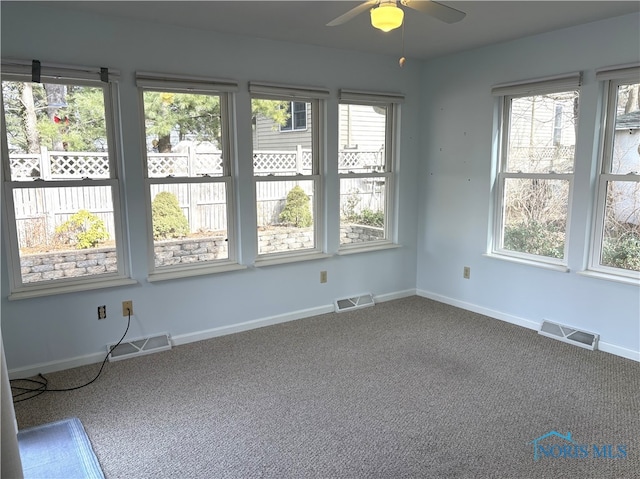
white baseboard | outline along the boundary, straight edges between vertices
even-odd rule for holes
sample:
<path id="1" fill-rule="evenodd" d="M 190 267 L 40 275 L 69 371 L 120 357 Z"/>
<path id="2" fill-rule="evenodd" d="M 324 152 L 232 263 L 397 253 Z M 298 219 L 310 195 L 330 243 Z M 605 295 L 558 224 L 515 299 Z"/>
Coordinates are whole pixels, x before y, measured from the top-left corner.
<path id="1" fill-rule="evenodd" d="M 327 313 L 334 312 L 335 308 L 333 304 L 283 314 L 206 330 L 174 336 L 170 336 L 172 345 L 176 346 L 189 343 L 267 326 Z M 106 351 L 73 358 L 42 363 L 9 370 L 10 379 L 26 378 L 35 376 L 41 373 L 45 374 L 102 362 L 106 355 Z"/>
<path id="2" fill-rule="evenodd" d="M 207 330 L 173 336 L 170 335 L 173 346 L 181 345 L 235 333 L 309 317 L 334 312 L 336 307 L 332 304 L 326 305 L 258 319 L 231 325 L 214 328 Z M 101 352 L 68 359 L 53 361 L 13 369 L 8 372 L 11 379 L 32 377 L 41 373 L 45 374 L 101 362 L 105 359 L 106 353 Z M 375 302 L 382 302 L 416 295 L 416 289 L 394 292 L 374 296 Z"/>
<path id="3" fill-rule="evenodd" d="M 321 306 L 263 318 L 197 332 L 171 336 L 172 344 L 175 346 L 277 324 L 333 312 L 335 308 L 333 304 Z M 401 291 L 373 296 L 375 302 L 384 302 L 416 295 L 454 306 L 513 324 L 537 331 L 540 327 L 540 323 L 504 313 L 423 290 L 410 289 Z M 68 359 L 47 362 L 9 370 L 10 379 L 33 377 L 40 373 L 44 374 L 102 362 L 106 356 L 105 352 L 91 354 Z M 600 341 L 599 350 L 629 359 L 640 362 L 640 352 L 631 350 L 612 344 Z"/>
<path id="4" fill-rule="evenodd" d="M 417 290 L 416 295 L 447 304 L 513 324 L 537 331 L 540 327 L 540 323 L 516 316 L 504 313 L 470 303 L 461 301 L 445 296 L 422 290 Z M 640 352 L 628 349 L 609 343 L 598 341 L 598 350 L 636 361 L 640 362 Z"/>
<path id="5" fill-rule="evenodd" d="M 454 306 L 470 311 L 497 319 L 513 324 L 537 331 L 540 327 L 540 323 L 523 318 L 507 314 L 494 310 L 476 305 L 472 303 L 461 301 L 445 296 L 418 289 L 416 295 Z"/>
<path id="6" fill-rule="evenodd" d="M 379 295 L 374 295 L 374 300 L 376 303 L 394 300 L 414 296 L 416 296 L 416 288 L 407 290 L 390 293 Z"/>
<path id="7" fill-rule="evenodd" d="M 598 350 L 636 361 L 636 362 L 640 362 L 640 351 L 635 351 L 625 348 L 609 343 L 598 341 Z"/>
<path id="8" fill-rule="evenodd" d="M 12 369 L 9 372 L 10 379 L 30 378 L 39 374 L 45 374 L 65 370 L 96 363 L 101 363 L 106 358 L 106 349 L 100 353 L 96 353 L 63 360 L 53 361 Z"/>
<path id="9" fill-rule="evenodd" d="M 305 318 L 333 312 L 335 311 L 335 305 L 326 305 L 264 318 L 198 332 L 175 336 L 172 336 L 172 343 L 175 346 L 235 333 Z M 415 289 L 408 290 L 373 296 L 375 302 L 382 302 L 416 295 Z"/>
<path id="10" fill-rule="evenodd" d="M 250 330 L 314 316 L 327 313 L 334 312 L 335 308 L 333 304 L 321 306 L 293 312 L 244 322 L 231 325 L 214 328 L 208 330 L 174 336 L 171 337 L 173 345 L 176 346 L 226 335 Z"/>

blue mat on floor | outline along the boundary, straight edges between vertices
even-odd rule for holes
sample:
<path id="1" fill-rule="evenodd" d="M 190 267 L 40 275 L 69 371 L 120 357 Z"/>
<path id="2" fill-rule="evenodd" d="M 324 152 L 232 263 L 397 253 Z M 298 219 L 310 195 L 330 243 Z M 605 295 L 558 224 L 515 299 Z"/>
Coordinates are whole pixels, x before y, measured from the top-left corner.
<path id="1" fill-rule="evenodd" d="M 85 431 L 79 419 L 71 418 L 60 421 L 26 429 L 18 432 L 18 442 L 24 475 L 24 479 L 72 479 L 76 478 L 87 479 L 104 479 L 104 476 Z"/>

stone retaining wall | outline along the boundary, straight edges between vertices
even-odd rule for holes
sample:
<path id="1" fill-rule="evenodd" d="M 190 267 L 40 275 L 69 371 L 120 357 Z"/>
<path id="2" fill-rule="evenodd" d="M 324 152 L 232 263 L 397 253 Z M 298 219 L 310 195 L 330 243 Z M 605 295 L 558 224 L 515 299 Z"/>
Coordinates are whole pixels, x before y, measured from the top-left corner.
<path id="1" fill-rule="evenodd" d="M 340 244 L 348 244 L 359 243 L 384 239 L 384 228 L 353 224 L 355 225 L 350 225 L 342 226 L 340 230 Z"/>
<path id="2" fill-rule="evenodd" d="M 157 267 L 193 263 L 201 261 L 209 261 L 228 258 L 228 246 L 225 236 L 218 236 L 198 239 L 183 239 L 160 241 L 156 242 L 154 248 L 155 263 Z"/>
<path id="3" fill-rule="evenodd" d="M 314 248 L 314 232 L 312 228 L 297 228 L 274 227 L 260 232 L 258 243 L 258 250 L 261 254 L 265 254 L 277 252 L 284 252 L 292 250 L 309 249 Z"/>
<path id="4" fill-rule="evenodd" d="M 97 275 L 117 271 L 116 249 L 112 248 L 96 248 L 96 249 L 26 255 L 21 257 L 22 278 L 24 283 L 83 276 Z M 226 238 L 221 236 L 212 238 L 169 240 L 157 242 L 154 248 L 155 261 L 157 267 L 228 258 L 228 247 Z M 264 253 L 313 248 L 313 230 L 309 228 L 275 228 L 267 233 L 263 232 L 260 236 L 260 252 Z M 384 229 L 360 225 L 351 225 L 340 228 L 340 244 L 350 244 L 382 239 L 384 235 Z"/>
<path id="5" fill-rule="evenodd" d="M 97 248 L 97 249 L 27 255 L 21 257 L 21 269 L 23 281 L 25 283 L 92 275 L 117 271 L 117 260 L 115 248 Z"/>

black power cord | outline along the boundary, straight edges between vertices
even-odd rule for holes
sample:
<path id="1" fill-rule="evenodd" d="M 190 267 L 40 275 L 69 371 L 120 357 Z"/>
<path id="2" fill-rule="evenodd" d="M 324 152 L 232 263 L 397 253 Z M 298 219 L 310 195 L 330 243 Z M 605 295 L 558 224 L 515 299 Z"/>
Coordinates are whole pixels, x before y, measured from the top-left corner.
<path id="1" fill-rule="evenodd" d="M 14 404 L 20 402 L 32 399 L 46 392 L 67 392 L 83 388 L 95 382 L 101 374 L 109 356 L 115 348 L 121 344 L 129 330 L 131 319 L 131 310 L 128 310 L 128 323 L 124 334 L 116 344 L 110 348 L 101 365 L 100 369 L 95 377 L 86 383 L 79 386 L 69 388 L 53 389 L 49 388 L 47 379 L 43 374 L 38 374 L 39 379 L 32 379 L 30 378 L 10 380 L 12 392 L 17 391 L 12 394 Z M 30 384 L 30 387 L 16 385 L 20 382 Z"/>

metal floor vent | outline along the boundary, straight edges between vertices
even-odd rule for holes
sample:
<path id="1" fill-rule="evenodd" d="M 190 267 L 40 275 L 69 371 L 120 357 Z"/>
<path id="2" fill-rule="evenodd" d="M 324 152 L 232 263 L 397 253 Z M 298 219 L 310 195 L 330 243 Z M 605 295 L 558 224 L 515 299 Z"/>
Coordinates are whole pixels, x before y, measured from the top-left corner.
<path id="1" fill-rule="evenodd" d="M 144 355 L 171 349 L 172 345 L 168 334 L 164 333 L 153 336 L 129 340 L 121 343 L 111 351 L 116 343 L 107 345 L 107 351 L 110 351 L 109 357 L 109 361 L 115 361 L 132 357 Z"/>
<path id="2" fill-rule="evenodd" d="M 361 308 L 370 306 L 374 306 L 375 303 L 371 294 L 368 293 L 357 296 L 347 298 L 339 299 L 335 301 L 336 312 L 341 312 L 358 308 Z"/>
<path id="3" fill-rule="evenodd" d="M 599 338 L 599 334 L 583 331 L 544 320 L 538 333 L 544 336 L 552 338 L 590 350 L 596 350 Z"/>

